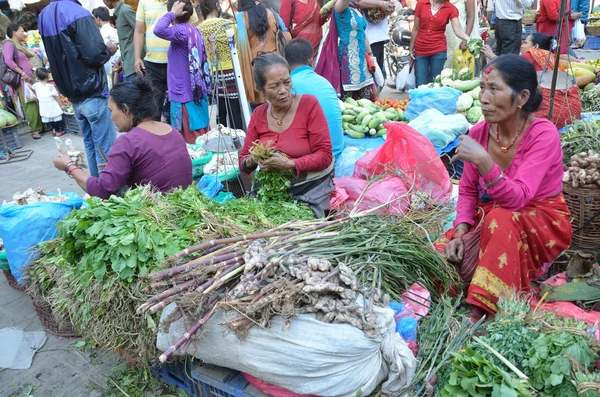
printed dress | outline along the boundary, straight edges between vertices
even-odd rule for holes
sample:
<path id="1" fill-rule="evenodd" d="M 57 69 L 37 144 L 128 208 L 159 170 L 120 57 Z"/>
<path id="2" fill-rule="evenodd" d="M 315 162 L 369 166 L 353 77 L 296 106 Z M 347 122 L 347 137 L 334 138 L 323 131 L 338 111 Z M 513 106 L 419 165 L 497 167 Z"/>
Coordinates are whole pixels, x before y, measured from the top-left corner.
<path id="1" fill-rule="evenodd" d="M 339 60 L 341 68 L 341 78 L 343 90 L 347 92 L 352 91 L 359 91 L 373 84 L 373 79 L 368 67 L 366 59 L 366 36 L 365 32 L 367 25 L 367 21 L 362 12 L 356 9 L 351 4 L 343 13 L 334 12 L 335 16 L 339 39 Z"/>

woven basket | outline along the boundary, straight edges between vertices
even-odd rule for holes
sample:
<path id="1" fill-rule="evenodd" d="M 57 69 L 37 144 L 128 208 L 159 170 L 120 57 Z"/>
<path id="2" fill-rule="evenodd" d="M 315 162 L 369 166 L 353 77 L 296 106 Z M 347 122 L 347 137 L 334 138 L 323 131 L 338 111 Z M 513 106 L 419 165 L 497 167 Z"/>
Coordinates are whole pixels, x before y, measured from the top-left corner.
<path id="1" fill-rule="evenodd" d="M 572 246 L 575 248 L 588 249 L 597 249 L 600 245 L 600 185 L 585 187 L 573 188 L 569 183 L 563 183 L 563 189 L 566 201 L 572 216 L 572 223 L 573 231 Z"/>
<path id="2" fill-rule="evenodd" d="M 58 337 L 69 338 L 74 338 L 79 337 L 79 335 L 71 324 L 59 324 L 55 318 L 50 304 L 44 300 L 37 298 L 31 297 L 33 305 L 42 325 L 46 331 Z"/>
<path id="3" fill-rule="evenodd" d="M 534 25 L 537 19 L 537 14 L 525 14 L 522 19 L 522 23 L 525 25 Z"/>
<path id="4" fill-rule="evenodd" d="M 587 36 L 593 36 L 595 37 L 600 36 L 600 26 L 586 26 L 585 28 L 585 32 Z"/>
<path id="5" fill-rule="evenodd" d="M 17 281 L 13 275 L 12 274 L 10 270 L 3 270 L 4 275 L 8 283 L 8 285 L 15 289 L 23 292 L 27 289 L 27 285 L 19 285 Z"/>

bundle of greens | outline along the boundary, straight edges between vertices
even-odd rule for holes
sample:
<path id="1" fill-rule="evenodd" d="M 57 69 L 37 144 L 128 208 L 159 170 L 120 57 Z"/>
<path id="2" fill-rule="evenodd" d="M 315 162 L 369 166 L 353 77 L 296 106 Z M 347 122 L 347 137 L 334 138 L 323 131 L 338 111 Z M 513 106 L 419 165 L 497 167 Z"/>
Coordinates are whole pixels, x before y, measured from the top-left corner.
<path id="1" fill-rule="evenodd" d="M 290 180 L 294 174 L 290 171 L 282 170 L 266 170 L 268 171 L 259 170 L 254 177 L 254 183 L 258 185 L 257 196 L 260 200 L 267 201 L 287 201 L 290 197 L 288 190 L 291 186 Z M 257 141 L 253 143 L 250 153 L 253 160 L 257 162 L 271 158 L 276 152 L 270 141 L 262 143 Z"/>
<path id="2" fill-rule="evenodd" d="M 563 156 L 565 164 L 571 161 L 572 157 L 577 155 L 577 154 L 591 150 L 596 153 L 600 153 L 600 120 L 588 120 L 584 121 L 578 121 L 568 128 L 566 132 L 561 135 L 561 141 L 562 143 L 564 156 Z"/>

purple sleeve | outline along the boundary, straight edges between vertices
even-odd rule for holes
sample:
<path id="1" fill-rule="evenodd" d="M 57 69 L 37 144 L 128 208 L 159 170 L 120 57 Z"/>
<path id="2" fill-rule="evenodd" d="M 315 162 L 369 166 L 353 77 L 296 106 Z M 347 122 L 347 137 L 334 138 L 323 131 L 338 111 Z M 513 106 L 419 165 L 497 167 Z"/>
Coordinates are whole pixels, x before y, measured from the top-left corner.
<path id="1" fill-rule="evenodd" d="M 14 61 L 14 56 L 15 46 L 8 40 L 3 43 L 2 47 L 5 65 L 6 64 L 11 70 L 18 66 Z"/>
<path id="2" fill-rule="evenodd" d="M 118 193 L 125 185 L 132 171 L 132 148 L 125 134 L 117 139 L 113 146 L 107 159 L 107 164 L 105 168 L 101 173 L 99 177 L 89 177 L 86 183 L 87 191 L 90 195 L 99 197 L 103 199 L 107 199 L 112 195 Z"/>
<path id="3" fill-rule="evenodd" d="M 184 24 L 177 24 L 173 26 L 170 26 L 175 19 L 175 14 L 172 12 L 167 12 L 156 24 L 154 30 L 154 34 L 159 38 L 173 42 L 183 43 L 187 43 L 187 30 Z"/>
<path id="4" fill-rule="evenodd" d="M 518 167 L 518 176 L 512 179 L 505 176 L 502 180 L 487 191 L 501 207 L 513 211 L 519 211 L 534 198 L 543 180 L 548 178 L 548 173 L 551 167 L 557 160 L 562 158 L 562 153 L 559 135 L 554 126 L 548 122 L 535 125 L 529 133 L 537 133 L 525 154 L 520 158 L 521 162 L 513 165 Z M 500 176 L 502 171 L 497 164 L 492 169 L 482 177 L 487 185 L 496 180 Z M 553 176 L 562 180 L 563 174 Z"/>

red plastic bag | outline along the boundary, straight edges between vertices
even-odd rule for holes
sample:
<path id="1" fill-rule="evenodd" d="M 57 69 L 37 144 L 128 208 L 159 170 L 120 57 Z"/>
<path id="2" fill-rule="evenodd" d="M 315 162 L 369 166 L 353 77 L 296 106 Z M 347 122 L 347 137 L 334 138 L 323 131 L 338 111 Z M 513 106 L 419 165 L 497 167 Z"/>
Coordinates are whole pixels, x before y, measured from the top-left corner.
<path id="1" fill-rule="evenodd" d="M 301 395 L 280 387 L 269 383 L 255 377 L 249 374 L 241 372 L 242 374 L 247 381 L 253 386 L 257 389 L 266 394 L 270 396 L 277 397 L 318 397 L 311 395 Z"/>
<path id="2" fill-rule="evenodd" d="M 373 157 L 365 169 L 367 177 L 385 174 L 383 173 L 401 171 L 406 186 L 409 190 L 413 187 L 420 191 L 426 192 L 438 201 L 447 201 L 451 198 L 452 186 L 449 175 L 431 142 L 423 135 L 408 125 L 397 122 L 385 123 L 387 131 L 387 138 L 385 142 Z M 355 166 L 355 175 L 358 170 Z"/>
<path id="3" fill-rule="evenodd" d="M 353 177 L 362 179 L 367 180 L 370 176 L 369 172 L 367 169 L 369 165 L 382 147 L 378 148 L 370 151 L 365 155 L 356 161 L 354 169 Z"/>
<path id="4" fill-rule="evenodd" d="M 403 181 L 400 178 L 391 176 L 371 183 L 359 178 L 349 177 L 335 178 L 334 181 L 336 188 L 344 189 L 349 197 L 345 204 L 350 208 L 354 207 L 356 201 L 368 186 L 368 189 L 359 203 L 358 210 L 362 211 L 374 208 L 389 202 L 392 202 L 386 207 L 381 209 L 378 213 L 405 214 L 411 205 L 408 197 L 403 197 L 407 191 Z"/>

